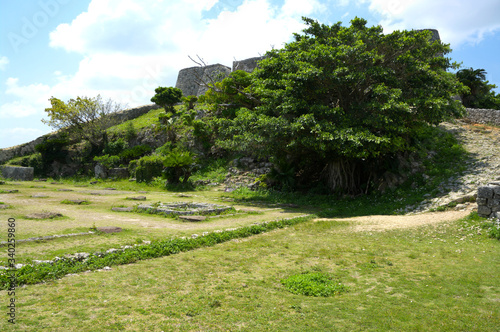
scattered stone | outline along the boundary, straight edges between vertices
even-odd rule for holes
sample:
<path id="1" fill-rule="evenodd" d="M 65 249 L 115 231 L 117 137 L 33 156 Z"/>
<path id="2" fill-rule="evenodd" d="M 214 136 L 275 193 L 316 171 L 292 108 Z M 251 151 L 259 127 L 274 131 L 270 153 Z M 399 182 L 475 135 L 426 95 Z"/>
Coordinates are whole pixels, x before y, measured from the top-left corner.
<path id="1" fill-rule="evenodd" d="M 87 201 L 85 200 L 81 200 L 75 199 L 77 200 L 66 200 L 69 202 L 73 204 L 81 205 L 82 204 L 87 203 Z"/>
<path id="2" fill-rule="evenodd" d="M 141 201 L 145 201 L 146 199 L 146 197 L 144 196 L 137 196 L 135 197 L 128 197 L 125 199 L 132 200 Z"/>
<path id="3" fill-rule="evenodd" d="M 138 193 L 146 194 L 149 192 L 147 191 L 138 191 Z"/>
<path id="4" fill-rule="evenodd" d="M 97 192 L 91 192 L 90 195 L 99 195 L 97 196 L 102 195 L 101 193 Z"/>
<path id="5" fill-rule="evenodd" d="M 92 185 L 96 184 L 99 182 L 97 181 L 93 181 L 88 184 Z"/>
<path id="6" fill-rule="evenodd" d="M 114 207 L 113 206 L 112 211 L 119 212 L 132 212 L 134 208 L 132 207 Z"/>
<path id="7" fill-rule="evenodd" d="M 104 190 L 116 190 L 116 188 L 112 188 L 111 187 L 107 188 L 104 188 Z"/>
<path id="8" fill-rule="evenodd" d="M 35 198 L 45 198 L 49 197 L 46 195 L 40 194 L 37 194 L 33 195 L 30 197 Z"/>
<path id="9" fill-rule="evenodd" d="M 166 204 L 162 203 L 153 205 L 143 204 L 138 206 L 138 209 L 142 210 L 146 210 L 150 211 L 154 213 L 161 213 L 179 215 L 209 214 L 213 213 L 215 214 L 219 214 L 232 208 L 231 207 L 206 203 L 202 203 L 189 202 L 185 203 L 170 203 Z"/>
<path id="10" fill-rule="evenodd" d="M 6 209 L 10 208 L 10 206 L 5 204 L 0 204 L 0 209 Z"/>
<path id="11" fill-rule="evenodd" d="M 19 190 L 13 189 L 11 190 L 4 190 L 3 193 L 19 193 Z"/>
<path id="12" fill-rule="evenodd" d="M 96 229 L 101 232 L 106 233 L 117 233 L 122 232 L 122 228 L 118 227 L 110 226 L 107 226 L 103 227 L 97 227 Z"/>
<path id="13" fill-rule="evenodd" d="M 52 182 L 50 184 L 57 185 L 61 185 L 64 183 L 58 182 Z"/>
<path id="14" fill-rule="evenodd" d="M 180 219 L 188 221 L 197 222 L 203 221 L 207 219 L 205 216 L 196 216 L 186 215 L 182 215 L 178 217 Z"/>
<path id="15" fill-rule="evenodd" d="M 45 188 L 45 186 L 41 186 L 37 185 L 38 186 L 31 186 L 31 188 Z"/>
<path id="16" fill-rule="evenodd" d="M 56 191 L 67 192 L 74 191 L 71 189 L 61 188 L 57 188 L 59 189 L 56 189 Z"/>
<path id="17" fill-rule="evenodd" d="M 34 213 L 26 215 L 25 217 L 29 219 L 51 219 L 59 217 L 62 217 L 63 215 L 59 213 L 49 212 L 43 212 L 41 213 Z"/>
<path id="18" fill-rule="evenodd" d="M 178 193 L 177 197 L 186 198 L 192 197 L 192 196 L 185 194 L 181 194 L 183 193 L 179 194 Z"/>
<path id="19" fill-rule="evenodd" d="M 34 182 L 45 182 L 48 180 L 46 178 L 43 178 L 39 179 L 35 179 Z"/>

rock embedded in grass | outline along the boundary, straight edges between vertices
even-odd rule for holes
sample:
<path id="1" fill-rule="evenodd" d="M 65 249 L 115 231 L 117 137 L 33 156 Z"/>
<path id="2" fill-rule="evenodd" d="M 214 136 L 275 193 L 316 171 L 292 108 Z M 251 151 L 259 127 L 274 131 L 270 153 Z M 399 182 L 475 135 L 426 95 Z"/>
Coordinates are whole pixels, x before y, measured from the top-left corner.
<path id="1" fill-rule="evenodd" d="M 106 226 L 102 227 L 97 227 L 96 229 L 101 232 L 106 233 L 117 233 L 122 232 L 122 228 L 118 227 L 110 226 Z"/>
<path id="2" fill-rule="evenodd" d="M 26 215 L 25 217 L 29 219 L 51 219 L 64 216 L 62 214 L 53 212 L 43 212 L 41 213 L 34 213 Z"/>
<path id="3" fill-rule="evenodd" d="M 132 200 L 141 201 L 145 201 L 146 199 L 146 197 L 144 196 L 137 196 L 135 197 L 128 197 L 125 199 Z"/>
<path id="4" fill-rule="evenodd" d="M 6 204 L 0 204 L 0 209 L 8 209 L 10 206 Z"/>
<path id="5" fill-rule="evenodd" d="M 180 219 L 188 221 L 197 222 L 203 221 L 207 219 L 205 216 L 198 216 L 186 215 L 182 215 L 178 217 Z"/>
<path id="6" fill-rule="evenodd" d="M 119 212 L 132 212 L 134 208 L 132 207 L 114 207 L 113 206 L 112 211 Z"/>
<path id="7" fill-rule="evenodd" d="M 72 189 L 60 188 L 55 190 L 58 191 L 65 192 L 74 191 Z"/>
<path id="8" fill-rule="evenodd" d="M 45 198 L 49 197 L 46 195 L 40 194 L 37 194 L 33 195 L 30 197 L 35 198 Z"/>
<path id="9" fill-rule="evenodd" d="M 13 190 L 6 190 L 2 192 L 4 193 L 19 193 L 19 190 L 15 189 L 11 189 Z"/>

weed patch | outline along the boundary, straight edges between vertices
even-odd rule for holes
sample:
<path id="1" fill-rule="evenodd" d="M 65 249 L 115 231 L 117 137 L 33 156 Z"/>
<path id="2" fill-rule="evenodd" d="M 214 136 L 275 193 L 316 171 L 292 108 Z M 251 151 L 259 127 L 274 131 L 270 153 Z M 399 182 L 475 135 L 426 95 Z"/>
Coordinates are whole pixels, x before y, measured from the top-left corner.
<path id="1" fill-rule="evenodd" d="M 348 291 L 348 287 L 342 284 L 333 276 L 329 274 L 318 272 L 311 272 L 307 273 L 293 275 L 281 281 L 281 282 L 287 290 L 295 294 L 309 296 L 317 296 L 327 297 L 346 292 Z"/>

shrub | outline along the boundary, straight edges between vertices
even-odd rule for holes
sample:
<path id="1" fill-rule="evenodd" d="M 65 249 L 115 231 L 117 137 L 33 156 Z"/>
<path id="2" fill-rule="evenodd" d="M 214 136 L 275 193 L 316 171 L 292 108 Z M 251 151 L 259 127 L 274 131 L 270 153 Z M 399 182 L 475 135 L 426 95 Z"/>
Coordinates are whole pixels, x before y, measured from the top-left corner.
<path id="1" fill-rule="evenodd" d="M 156 155 L 146 156 L 138 160 L 136 169 L 135 170 L 136 182 L 150 182 L 155 177 L 161 176 L 164 167 L 163 162 L 164 158 Z"/>
<path id="2" fill-rule="evenodd" d="M 164 157 L 163 164 L 166 168 L 166 176 L 169 183 L 175 184 L 180 182 L 180 177 L 183 177 L 183 183 L 187 182 L 191 174 L 194 164 L 194 160 L 195 156 L 191 152 L 187 151 L 183 151 L 179 149 L 173 149 Z"/>
<path id="3" fill-rule="evenodd" d="M 129 160 L 136 159 L 145 155 L 151 152 L 152 150 L 151 146 L 145 145 L 139 145 L 125 150 L 120 153 L 119 156 L 122 160 Z"/>
<path id="4" fill-rule="evenodd" d="M 108 168 L 112 168 L 118 166 L 120 162 L 120 157 L 118 156 L 113 155 L 111 156 L 107 154 L 103 156 L 98 156 L 94 157 L 94 161 L 99 163 L 105 167 Z"/>
<path id="5" fill-rule="evenodd" d="M 128 169 L 130 176 L 135 177 L 136 169 L 138 164 L 138 160 L 133 160 L 129 162 Z"/>
<path id="6" fill-rule="evenodd" d="M 106 145 L 103 152 L 106 154 L 113 155 L 117 155 L 121 153 L 123 151 L 128 148 L 128 142 L 123 138 L 119 138 L 114 141 L 110 142 L 109 141 Z"/>

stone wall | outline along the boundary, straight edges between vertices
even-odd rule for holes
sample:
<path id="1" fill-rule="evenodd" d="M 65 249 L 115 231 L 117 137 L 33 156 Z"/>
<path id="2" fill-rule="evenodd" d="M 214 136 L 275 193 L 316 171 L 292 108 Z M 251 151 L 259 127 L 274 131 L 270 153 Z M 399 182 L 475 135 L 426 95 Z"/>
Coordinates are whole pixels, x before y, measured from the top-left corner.
<path id="1" fill-rule="evenodd" d="M 467 113 L 465 118 L 472 122 L 476 123 L 485 124 L 491 124 L 495 125 L 500 126 L 500 110 L 486 109 L 479 109 L 467 108 Z"/>
<path id="2" fill-rule="evenodd" d="M 266 57 L 262 56 L 260 57 L 255 57 L 239 61 L 233 61 L 232 71 L 241 70 L 251 73 L 257 66 L 259 61 L 263 60 Z"/>
<path id="3" fill-rule="evenodd" d="M 478 214 L 483 217 L 490 218 L 500 218 L 500 182 L 491 182 L 487 186 L 479 187 L 478 190 L 477 197 L 476 201 L 478 205 Z"/>
<path id="4" fill-rule="evenodd" d="M 202 85 L 202 82 L 209 83 L 212 81 L 220 81 L 229 75 L 231 71 L 231 68 L 220 64 L 201 67 L 200 66 L 187 68 L 180 70 L 177 78 L 176 87 L 182 90 L 184 96 L 188 96 L 192 95 L 197 96 L 203 95 L 208 89 L 207 87 Z"/>
<path id="5" fill-rule="evenodd" d="M 35 145 L 42 143 L 46 139 L 51 138 L 57 135 L 56 132 L 54 132 L 42 136 L 32 141 L 16 146 L 8 148 L 0 149 L 0 165 L 11 159 L 17 157 L 28 155 L 35 153 Z M 112 114 L 113 118 L 119 123 L 136 118 L 151 111 L 151 110 L 160 108 L 161 107 L 155 104 L 151 104 L 138 107 L 131 108 Z"/>
<path id="6" fill-rule="evenodd" d="M 6 166 L 2 166 L 1 169 L 2 176 L 5 178 L 20 181 L 33 181 L 34 177 L 34 168 L 32 167 L 20 167 Z"/>

